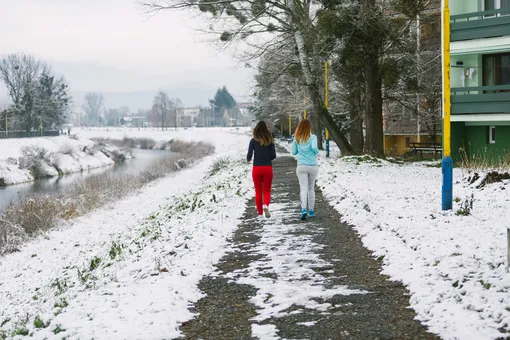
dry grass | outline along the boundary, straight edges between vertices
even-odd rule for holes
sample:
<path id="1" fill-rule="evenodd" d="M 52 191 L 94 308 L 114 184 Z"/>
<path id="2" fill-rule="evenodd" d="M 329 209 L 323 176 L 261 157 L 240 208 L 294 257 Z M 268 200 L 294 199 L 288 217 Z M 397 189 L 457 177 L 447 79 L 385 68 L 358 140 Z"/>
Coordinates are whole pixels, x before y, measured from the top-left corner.
<path id="1" fill-rule="evenodd" d="M 126 196 L 150 182 L 163 177 L 170 173 L 187 167 L 195 161 L 214 152 L 214 147 L 209 144 L 178 142 L 178 149 L 184 154 L 180 155 L 168 155 L 149 164 L 145 170 L 138 174 L 100 174 L 91 176 L 62 194 L 32 197 L 15 204 L 11 203 L 0 216 L 0 254 L 16 251 L 24 241 L 56 226 L 62 220 L 68 220 L 94 210 L 103 205 Z"/>
<path id="2" fill-rule="evenodd" d="M 503 157 L 486 152 L 481 152 L 475 153 L 469 157 L 464 150 L 461 153 L 460 167 L 472 171 L 484 171 L 491 170 L 506 171 L 510 170 L 510 153 Z"/>
<path id="3" fill-rule="evenodd" d="M 0 216 L 0 254 L 16 251 L 21 243 L 26 239 L 37 235 L 41 232 L 46 231 L 55 226 L 58 221 L 65 220 L 78 216 L 78 213 L 75 202 L 69 201 L 54 197 L 44 196 L 38 196 L 25 199 L 18 203 L 11 203 Z"/>

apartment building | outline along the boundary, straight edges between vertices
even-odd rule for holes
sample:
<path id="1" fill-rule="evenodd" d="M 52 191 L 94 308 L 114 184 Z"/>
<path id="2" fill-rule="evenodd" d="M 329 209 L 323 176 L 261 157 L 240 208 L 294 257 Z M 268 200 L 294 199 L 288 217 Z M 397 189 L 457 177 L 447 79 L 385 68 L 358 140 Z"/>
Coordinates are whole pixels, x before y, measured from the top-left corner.
<path id="1" fill-rule="evenodd" d="M 464 156 L 471 157 L 488 157 L 497 160 L 510 154 L 510 0 L 450 0 L 451 22 L 451 85 L 452 157 L 457 160 Z"/>

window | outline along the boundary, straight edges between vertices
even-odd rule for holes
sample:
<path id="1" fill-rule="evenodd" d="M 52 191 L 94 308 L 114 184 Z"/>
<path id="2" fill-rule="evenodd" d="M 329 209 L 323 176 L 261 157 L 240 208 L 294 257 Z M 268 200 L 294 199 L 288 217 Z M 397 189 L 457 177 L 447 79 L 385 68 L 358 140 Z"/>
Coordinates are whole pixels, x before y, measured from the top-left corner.
<path id="1" fill-rule="evenodd" d="M 510 0 L 484 0 L 484 10 L 486 11 L 500 9 L 510 9 Z M 495 15 L 488 15 L 484 17 L 492 17 Z"/>
<path id="2" fill-rule="evenodd" d="M 440 37 L 441 29 L 441 16 L 439 15 L 434 15 L 434 17 L 429 21 L 424 23 L 420 25 L 420 32 L 422 37 Z"/>
<path id="3" fill-rule="evenodd" d="M 489 126 L 489 143 L 491 144 L 495 144 L 496 142 L 496 130 L 495 126 Z"/>
<path id="4" fill-rule="evenodd" d="M 510 85 L 510 54 L 496 54 L 494 55 L 484 55 L 482 61 L 482 68 L 483 86 Z M 497 91 L 486 91 L 486 93 L 493 93 Z M 508 90 L 500 90 L 496 92 L 505 92 Z"/>

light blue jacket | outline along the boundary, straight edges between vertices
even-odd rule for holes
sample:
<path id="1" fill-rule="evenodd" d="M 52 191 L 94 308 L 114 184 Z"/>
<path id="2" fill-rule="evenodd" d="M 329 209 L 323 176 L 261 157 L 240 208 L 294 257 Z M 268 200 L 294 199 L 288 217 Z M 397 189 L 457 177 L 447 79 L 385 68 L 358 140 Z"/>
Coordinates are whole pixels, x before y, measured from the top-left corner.
<path id="1" fill-rule="evenodd" d="M 319 152 L 318 147 L 317 137 L 315 134 L 311 134 L 311 135 L 307 142 L 298 144 L 294 138 L 292 145 L 292 150 L 291 148 L 292 155 L 298 155 L 297 159 L 298 161 L 298 166 L 301 165 L 314 166 L 318 165 L 317 156 Z"/>

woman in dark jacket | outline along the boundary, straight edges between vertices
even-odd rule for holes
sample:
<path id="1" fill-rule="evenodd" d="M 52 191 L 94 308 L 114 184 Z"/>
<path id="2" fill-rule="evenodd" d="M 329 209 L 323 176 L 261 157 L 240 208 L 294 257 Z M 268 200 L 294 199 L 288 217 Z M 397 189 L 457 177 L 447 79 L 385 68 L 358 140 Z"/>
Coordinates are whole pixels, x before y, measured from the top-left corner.
<path id="1" fill-rule="evenodd" d="M 270 218 L 269 203 L 270 205 L 271 189 L 273 176 L 272 161 L 276 158 L 276 154 L 273 135 L 264 121 L 260 121 L 253 130 L 253 137 L 250 142 L 246 161 L 251 162 L 253 156 L 253 162 L 252 177 L 254 182 L 256 203 L 257 210 L 259 217 L 264 214 L 266 218 Z"/>

